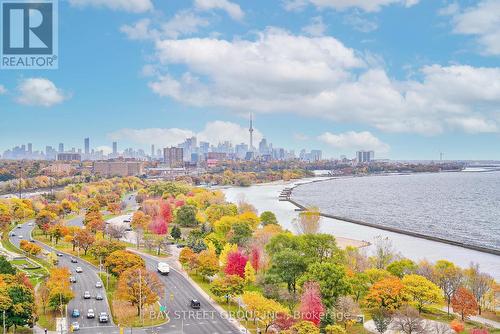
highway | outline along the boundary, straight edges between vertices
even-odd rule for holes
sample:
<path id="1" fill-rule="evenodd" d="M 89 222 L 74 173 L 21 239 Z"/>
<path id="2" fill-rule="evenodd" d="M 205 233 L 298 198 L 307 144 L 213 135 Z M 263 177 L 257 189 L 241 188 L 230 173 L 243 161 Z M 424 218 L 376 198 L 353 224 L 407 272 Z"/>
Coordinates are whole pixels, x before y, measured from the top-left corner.
<path id="1" fill-rule="evenodd" d="M 72 283 L 72 287 L 75 297 L 68 305 L 68 323 L 78 320 L 82 332 L 109 333 L 116 333 L 106 329 L 116 329 L 113 325 L 111 317 L 109 323 L 99 323 L 98 318 L 99 312 L 105 312 L 110 316 L 110 311 L 104 288 L 95 288 L 96 282 L 100 280 L 97 274 L 98 270 L 87 262 L 77 259 L 78 263 L 71 263 L 71 255 L 59 253 L 64 255 L 59 257 L 59 262 L 58 267 L 66 267 L 70 270 L 72 275 L 77 279 L 77 283 Z M 32 220 L 21 225 L 20 228 L 14 228 L 9 236 L 11 243 L 20 248 L 20 241 L 23 239 L 30 241 L 31 233 L 35 226 Z M 37 241 L 35 243 L 39 245 L 47 252 L 57 252 L 49 246 Z M 88 309 L 93 309 L 96 315 L 96 319 L 86 319 Z M 71 318 L 71 313 L 76 307 L 80 312 L 80 317 L 76 318 Z M 91 299 L 84 299 L 83 295 L 85 291 L 89 291 L 92 297 Z M 95 300 L 95 295 L 98 293 L 102 294 L 103 300 Z M 83 273 L 75 273 L 76 267 L 82 267 Z M 13 232 L 16 236 L 10 236 Z M 18 236 L 24 237 L 22 239 Z"/>

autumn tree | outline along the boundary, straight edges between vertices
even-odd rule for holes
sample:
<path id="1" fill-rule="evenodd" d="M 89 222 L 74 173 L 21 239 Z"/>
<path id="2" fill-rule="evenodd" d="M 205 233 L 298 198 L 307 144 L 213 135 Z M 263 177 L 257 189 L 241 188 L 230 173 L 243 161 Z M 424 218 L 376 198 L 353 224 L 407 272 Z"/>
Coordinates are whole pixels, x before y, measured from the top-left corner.
<path id="1" fill-rule="evenodd" d="M 54 225 L 49 228 L 49 234 L 51 238 L 51 240 L 54 240 L 56 245 L 58 244 L 59 240 L 65 236 L 68 232 L 68 231 L 67 227 L 60 223 Z"/>
<path id="2" fill-rule="evenodd" d="M 276 301 L 267 298 L 258 292 L 245 292 L 242 296 L 242 300 L 245 305 L 246 310 L 251 318 L 252 318 L 255 324 L 257 320 L 264 326 L 265 331 L 267 334 L 269 327 L 275 323 L 278 314 L 287 313 L 287 309 Z"/>
<path id="3" fill-rule="evenodd" d="M 404 286 L 403 293 L 409 297 L 411 303 L 418 309 L 419 315 L 422 311 L 424 306 L 426 305 L 438 303 L 442 301 L 442 292 L 437 285 L 422 276 L 413 274 L 411 275 L 403 276 L 402 282 Z"/>
<path id="4" fill-rule="evenodd" d="M 141 257 L 134 253 L 129 251 L 123 250 L 117 250 L 108 255 L 105 260 L 104 264 L 114 276 L 119 276 L 125 271 L 130 269 L 145 268 L 145 261 Z"/>
<path id="5" fill-rule="evenodd" d="M 241 251 L 235 251 L 237 252 L 232 252 L 228 254 L 226 267 L 224 268 L 224 272 L 228 275 L 237 275 L 244 279 L 245 275 L 245 266 L 248 260 L 248 258 L 244 255 L 243 255 Z"/>
<path id="6" fill-rule="evenodd" d="M 378 269 L 385 269 L 389 264 L 395 260 L 397 256 L 394 250 L 391 240 L 387 237 L 377 236 L 374 242 L 375 250 L 375 254 L 373 258 L 374 266 Z"/>
<path id="7" fill-rule="evenodd" d="M 450 328 L 456 333 L 462 333 L 465 328 L 465 327 L 464 323 L 459 321 L 455 319 L 456 320 L 451 321 L 450 324 Z"/>
<path id="8" fill-rule="evenodd" d="M 454 313 L 460 313 L 462 321 L 468 318 L 469 316 L 477 314 L 478 304 L 474 296 L 471 291 L 463 287 L 459 287 L 456 292 L 452 298 L 451 302 Z"/>
<path id="9" fill-rule="evenodd" d="M 274 213 L 270 211 L 265 211 L 261 213 L 260 217 L 261 223 L 263 226 L 270 225 L 277 225 L 278 223 L 277 219 Z"/>
<path id="10" fill-rule="evenodd" d="M 290 329 L 290 333 L 295 334 L 320 334 L 320 332 L 319 328 L 309 321 L 300 321 L 292 326 Z"/>
<path id="11" fill-rule="evenodd" d="M 390 311 L 398 309 L 403 303 L 407 301 L 407 297 L 404 293 L 404 286 L 400 279 L 395 277 L 390 277 L 381 280 L 372 285 L 365 299 L 365 304 L 370 308 L 377 309 L 381 309 Z"/>
<path id="12" fill-rule="evenodd" d="M 118 299 L 124 300 L 130 302 L 132 306 L 137 307 L 137 313 L 139 316 L 144 306 L 151 305 L 157 302 L 164 293 L 164 287 L 155 273 L 150 272 L 143 268 L 134 268 L 126 270 L 119 276 L 116 293 Z"/>
<path id="13" fill-rule="evenodd" d="M 337 320 L 339 323 L 343 323 L 346 328 L 349 323 L 353 321 L 353 318 L 361 312 L 358 304 L 354 301 L 352 297 L 348 296 L 339 297 L 335 306 L 335 310 L 337 314 Z"/>
<path id="14" fill-rule="evenodd" d="M 217 255 L 213 249 L 208 249 L 199 253 L 198 258 L 198 265 L 197 269 L 200 274 L 204 277 L 210 277 L 216 274 L 219 270 L 219 265 Z"/>
<path id="15" fill-rule="evenodd" d="M 474 296 L 477 302 L 479 315 L 481 315 L 482 310 L 481 307 L 484 297 L 491 288 L 492 284 L 494 280 L 491 276 L 485 273 L 480 272 L 478 264 L 472 263 L 470 267 L 466 271 L 467 280 L 467 284 L 470 290 Z"/>
<path id="16" fill-rule="evenodd" d="M 196 227 L 199 223 L 196 218 L 196 207 L 189 205 L 184 205 L 178 209 L 175 219 L 175 223 L 180 226 L 183 227 Z"/>
<path id="17" fill-rule="evenodd" d="M 37 215 L 35 219 L 35 222 L 38 227 L 45 234 L 43 235 L 47 235 L 48 232 L 51 225 L 55 223 L 57 220 L 57 215 L 47 210 L 41 210 Z"/>
<path id="18" fill-rule="evenodd" d="M 102 215 L 99 211 L 88 211 L 85 216 L 84 220 L 84 224 L 88 230 L 95 234 L 98 231 L 104 231 L 105 225 Z"/>
<path id="19" fill-rule="evenodd" d="M 347 332 L 342 326 L 338 325 L 329 325 L 325 327 L 325 334 L 347 334 Z"/>
<path id="20" fill-rule="evenodd" d="M 305 211 L 300 212 L 298 218 L 294 219 L 293 224 L 295 228 L 299 234 L 315 234 L 319 232 L 321 220 L 321 216 L 318 208 L 309 208 Z"/>
<path id="21" fill-rule="evenodd" d="M 123 250 L 127 247 L 122 243 L 117 241 L 101 239 L 94 242 L 90 248 L 89 252 L 94 258 L 103 260 L 107 257 L 112 253 L 119 250 Z"/>
<path id="22" fill-rule="evenodd" d="M 313 322 L 317 327 L 319 324 L 322 316 L 325 309 L 321 300 L 321 296 L 319 287 L 318 283 L 311 281 L 304 283 L 303 290 L 300 300 L 299 311 L 303 320 L 307 320 Z"/>
<path id="23" fill-rule="evenodd" d="M 246 284 L 249 285 L 255 283 L 256 279 L 255 272 L 255 270 L 253 266 L 250 261 L 248 261 L 245 266 L 244 271 L 244 275 Z"/>
<path id="24" fill-rule="evenodd" d="M 402 278 L 406 275 L 413 274 L 417 271 L 417 266 L 412 260 L 408 259 L 400 259 L 402 260 L 398 260 L 391 263 L 387 266 L 387 271 L 388 271 L 395 276 Z"/>
<path id="25" fill-rule="evenodd" d="M 434 275 L 438 284 L 442 290 L 447 304 L 447 312 L 449 316 L 450 310 L 451 299 L 458 289 L 462 284 L 464 280 L 463 274 L 460 268 L 456 266 L 451 262 L 443 260 L 439 260 L 441 261 L 437 261 L 434 267 Z"/>
<path id="26" fill-rule="evenodd" d="M 243 293 L 244 285 L 244 280 L 240 276 L 236 275 L 225 275 L 225 276 L 217 278 L 211 283 L 210 290 L 214 295 L 220 298 L 225 298 L 227 303 L 229 303 L 230 298 L 234 296 L 240 295 Z"/>
<path id="27" fill-rule="evenodd" d="M 95 241 L 95 239 L 94 235 L 87 230 L 85 229 L 81 229 L 75 233 L 74 240 L 74 241 L 78 248 L 83 249 L 86 256 L 88 249 L 92 246 Z"/>

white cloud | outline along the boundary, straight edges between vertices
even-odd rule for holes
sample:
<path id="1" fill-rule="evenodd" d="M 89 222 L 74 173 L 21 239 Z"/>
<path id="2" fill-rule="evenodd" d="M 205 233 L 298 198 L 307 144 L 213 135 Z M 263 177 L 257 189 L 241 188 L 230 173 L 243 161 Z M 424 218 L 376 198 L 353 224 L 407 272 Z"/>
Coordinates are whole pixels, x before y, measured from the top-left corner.
<path id="1" fill-rule="evenodd" d="M 190 35 L 198 32 L 199 28 L 208 26 L 211 23 L 206 19 L 197 15 L 193 11 L 185 10 L 177 13 L 169 20 L 163 23 L 157 23 L 155 26 L 150 19 L 142 19 L 131 25 L 123 25 L 120 29 L 130 40 L 152 40 L 154 41 L 163 38 L 178 38 L 182 36 Z"/>
<path id="2" fill-rule="evenodd" d="M 86 6 L 101 7 L 105 7 L 114 10 L 120 10 L 128 12 L 137 13 L 141 13 L 149 11 L 153 9 L 153 3 L 149 0 L 69 0 L 70 4 L 75 6 L 82 7 Z"/>
<path id="3" fill-rule="evenodd" d="M 43 78 L 29 78 L 21 81 L 18 87 L 19 94 L 16 99 L 18 103 L 26 105 L 37 106 L 50 107 L 54 105 L 62 103 L 65 100 L 69 98 L 62 90 L 56 87 L 54 83 L 47 79 Z"/>
<path id="4" fill-rule="evenodd" d="M 458 65 L 448 66 L 433 65 L 419 68 L 420 80 L 399 81 L 389 77 L 379 62 L 374 62 L 369 54 L 363 55 L 345 46 L 333 37 L 310 37 L 293 35 L 285 31 L 272 28 L 258 34 L 255 40 L 236 39 L 232 41 L 213 38 L 195 38 L 157 41 L 158 72 L 150 83 L 151 89 L 160 96 L 168 97 L 191 106 L 221 108 L 241 114 L 249 112 L 262 113 L 292 113 L 339 122 L 355 122 L 391 132 L 410 132 L 431 135 L 453 128 L 465 129 L 456 119 L 482 119 L 490 130 L 499 122 L 498 107 L 500 100 L 500 68 L 482 68 Z M 182 65 L 184 72 L 176 73 L 165 71 L 175 65 Z"/>
<path id="5" fill-rule="evenodd" d="M 498 126 L 495 122 L 486 120 L 480 117 L 474 118 L 476 117 L 468 117 L 464 118 L 452 118 L 447 121 L 451 124 L 455 126 L 460 129 L 464 130 L 465 132 L 473 134 L 478 133 L 493 133 L 498 132 Z"/>
<path id="6" fill-rule="evenodd" d="M 301 133 L 294 133 L 294 139 L 298 141 L 304 141 L 309 140 L 309 136 L 306 135 Z"/>
<path id="7" fill-rule="evenodd" d="M 2 95 L 6 93 L 7 91 L 7 89 L 2 85 L 0 85 L 0 95 Z"/>
<path id="8" fill-rule="evenodd" d="M 318 17 L 313 17 L 310 24 L 302 28 L 302 31 L 306 33 L 311 36 L 323 36 L 327 28 L 327 26 L 323 21 L 322 17 L 320 16 L 316 16 Z"/>
<path id="9" fill-rule="evenodd" d="M 344 23 L 345 23 L 351 26 L 356 30 L 366 33 L 373 31 L 377 29 L 378 29 L 378 24 L 374 21 L 364 18 L 358 11 L 354 11 L 356 12 L 349 14 L 344 17 Z"/>
<path id="10" fill-rule="evenodd" d="M 454 27 L 453 31 L 458 34 L 471 35 L 476 36 L 478 42 L 481 47 L 480 53 L 488 55 L 500 55 L 500 1 L 496 0 L 484 0 L 479 2 L 476 6 L 467 8 L 460 12 L 453 15 L 453 23 Z"/>
<path id="11" fill-rule="evenodd" d="M 379 11 L 382 7 L 395 4 L 402 5 L 406 7 L 410 7 L 418 4 L 419 0 L 285 0 L 284 5 L 286 10 L 301 10 L 309 3 L 319 8 L 331 8 L 342 11 L 351 8 L 358 8 L 367 12 L 374 12 Z"/>
<path id="12" fill-rule="evenodd" d="M 249 138 L 249 133 L 247 128 L 235 123 L 224 121 L 214 121 L 206 124 L 203 130 L 197 133 L 189 129 L 169 128 L 124 129 L 119 130 L 108 134 L 108 138 L 115 140 L 126 140 L 141 144 L 147 145 L 154 144 L 160 147 L 174 146 L 182 142 L 188 137 L 196 136 L 199 141 L 206 141 L 216 145 L 225 141 L 229 141 L 235 145 L 243 142 L 248 144 Z M 259 130 L 255 129 L 254 134 L 254 142 L 256 143 L 262 139 L 263 135 Z"/>
<path id="13" fill-rule="evenodd" d="M 219 9 L 224 11 L 232 18 L 236 20 L 241 20 L 244 18 L 245 14 L 239 5 L 228 0 L 195 0 L 195 7 L 200 10 L 206 10 Z"/>
<path id="14" fill-rule="evenodd" d="M 390 148 L 389 145 L 383 142 L 378 138 L 368 131 L 358 132 L 352 131 L 343 133 L 337 134 L 326 132 L 319 136 L 318 139 L 335 148 L 342 150 L 373 150 L 379 152 L 384 153 L 388 152 Z"/>

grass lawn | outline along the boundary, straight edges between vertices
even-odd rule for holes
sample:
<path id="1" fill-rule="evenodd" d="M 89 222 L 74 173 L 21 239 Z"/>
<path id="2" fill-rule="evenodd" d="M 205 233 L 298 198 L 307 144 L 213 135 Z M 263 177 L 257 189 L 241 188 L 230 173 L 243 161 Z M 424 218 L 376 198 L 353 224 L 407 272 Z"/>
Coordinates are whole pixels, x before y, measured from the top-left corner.
<path id="1" fill-rule="evenodd" d="M 106 287 L 107 285 L 107 280 L 109 277 L 109 286 L 106 291 L 107 297 L 109 301 L 114 323 L 123 327 L 142 327 L 144 323 L 145 327 L 161 325 L 167 322 L 164 318 L 157 318 L 149 316 L 152 314 L 159 314 L 160 308 L 159 304 L 156 303 L 153 305 L 145 307 L 144 314 L 144 321 L 143 322 L 137 313 L 137 308 L 128 302 L 119 300 L 115 298 L 115 294 L 117 285 L 117 278 L 111 275 L 107 275 L 106 273 L 101 273 L 100 277 Z"/>
<path id="2" fill-rule="evenodd" d="M 421 316 L 424 317 L 423 318 L 442 322 L 446 323 L 450 323 L 454 319 L 460 320 L 459 317 L 452 315 L 452 314 L 448 316 L 447 312 L 436 308 L 432 308 L 430 309 L 426 309 L 424 314 L 423 312 Z M 465 321 L 465 332 L 472 330 L 470 329 L 485 327 L 480 324 L 470 321 Z M 490 334 L 496 333 L 494 334 L 500 334 L 500 329 L 488 329 Z"/>

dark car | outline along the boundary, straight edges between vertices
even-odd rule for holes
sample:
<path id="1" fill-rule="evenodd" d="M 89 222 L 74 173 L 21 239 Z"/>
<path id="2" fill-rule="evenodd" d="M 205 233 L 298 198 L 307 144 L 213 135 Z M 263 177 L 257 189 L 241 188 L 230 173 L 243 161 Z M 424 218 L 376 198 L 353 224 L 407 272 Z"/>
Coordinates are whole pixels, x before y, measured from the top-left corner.
<path id="1" fill-rule="evenodd" d="M 190 302 L 190 307 L 193 309 L 200 309 L 201 305 L 199 301 L 195 299 L 192 299 Z"/>
<path id="2" fill-rule="evenodd" d="M 187 246 L 183 244 L 178 244 L 176 247 L 180 249 L 183 248 L 185 248 Z"/>
<path id="3" fill-rule="evenodd" d="M 71 263 L 77 263 L 78 262 L 76 258 L 71 258 Z"/>
<path id="4" fill-rule="evenodd" d="M 57 253 L 58 258 L 59 257 L 63 257 L 63 254 L 61 253 Z"/>

